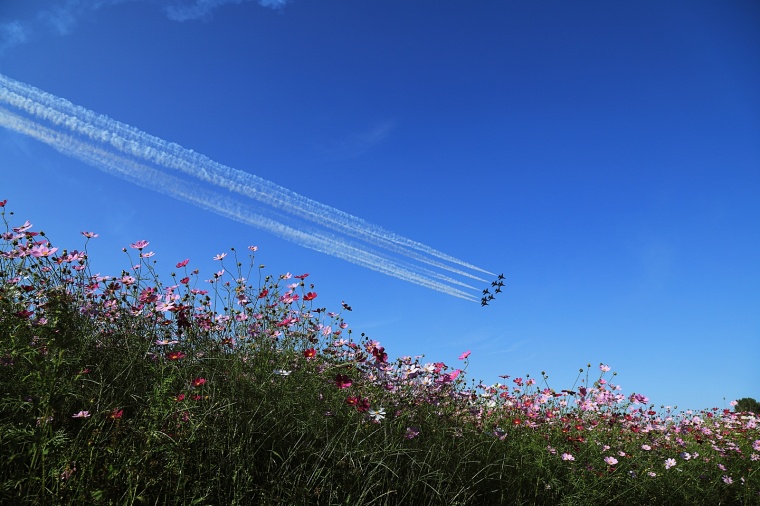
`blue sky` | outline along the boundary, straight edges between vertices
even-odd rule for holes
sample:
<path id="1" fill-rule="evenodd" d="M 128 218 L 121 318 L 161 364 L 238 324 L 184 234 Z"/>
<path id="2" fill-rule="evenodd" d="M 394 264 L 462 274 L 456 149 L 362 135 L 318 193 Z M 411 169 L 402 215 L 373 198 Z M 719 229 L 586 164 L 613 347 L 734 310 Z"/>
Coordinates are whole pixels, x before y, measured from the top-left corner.
<path id="1" fill-rule="evenodd" d="M 212 257 L 233 247 L 260 246 L 256 259 L 272 274 L 309 272 L 322 306 L 337 310 L 344 299 L 354 310 L 344 316 L 353 329 L 380 341 L 393 356 L 418 354 L 456 366 L 460 352 L 471 350 L 469 377 L 491 383 L 501 374 L 536 377 L 545 370 L 554 389 L 570 388 L 582 366 L 610 363 L 625 393 L 644 393 L 655 403 L 689 408 L 724 407 L 731 399 L 760 396 L 760 90 L 760 5 L 755 0 L 638 2 L 405 1 L 100 1 L 4 0 L 0 5 L 0 73 L 282 187 L 491 272 L 506 274 L 505 290 L 486 307 L 294 244 L 274 234 L 120 179 L 16 131 L 0 128 L 1 196 L 20 221 L 28 219 L 64 248 L 82 247 L 82 229 L 101 234 L 89 247 L 96 271 L 115 275 L 130 265 L 120 249 L 139 239 L 148 239 L 162 270 L 187 257 L 204 275 L 219 269 Z M 485 282 L 455 275 L 476 299 L 495 276 L 488 274 Z M 251 201 L 250 209 L 274 216 L 271 208 Z"/>

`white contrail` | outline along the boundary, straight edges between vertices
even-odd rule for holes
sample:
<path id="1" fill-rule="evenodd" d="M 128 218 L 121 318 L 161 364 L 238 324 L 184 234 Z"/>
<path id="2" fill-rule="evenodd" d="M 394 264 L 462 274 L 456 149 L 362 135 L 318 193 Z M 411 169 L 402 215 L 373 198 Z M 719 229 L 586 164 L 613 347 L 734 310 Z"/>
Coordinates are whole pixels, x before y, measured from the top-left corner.
<path id="1" fill-rule="evenodd" d="M 294 214 L 313 222 L 435 267 L 480 281 L 485 281 L 477 276 L 434 260 L 436 258 L 471 270 L 493 275 L 492 273 L 448 255 L 415 241 L 395 234 L 352 215 L 310 199 L 260 177 L 217 163 L 205 156 L 141 131 L 135 128 L 71 103 L 66 100 L 14 80 L 0 74 L 0 99 L 39 118 L 67 128 L 73 132 L 107 144 L 123 153 L 140 158 L 170 169 L 178 170 L 202 180 L 254 199 L 288 213 Z"/>
<path id="2" fill-rule="evenodd" d="M 445 284 L 433 281 L 417 272 L 404 267 L 402 263 L 364 250 L 348 243 L 344 239 L 314 230 L 299 230 L 260 214 L 252 212 L 249 207 L 217 192 L 206 190 L 200 186 L 163 173 L 157 170 L 118 154 L 43 126 L 0 107 L 0 126 L 16 131 L 49 145 L 64 154 L 81 160 L 100 169 L 148 189 L 160 192 L 248 225 L 252 225 L 270 232 L 282 238 L 317 251 L 328 254 L 391 276 L 453 296 L 472 301 L 476 300 L 472 295 Z M 449 283 L 462 284 L 450 278 L 442 277 Z M 425 275 L 436 275 L 428 271 Z"/>
<path id="3" fill-rule="evenodd" d="M 130 176 L 128 170 L 118 170 L 117 162 L 129 167 L 132 158 L 145 161 L 193 176 L 245 197 L 253 198 L 274 208 L 359 239 L 392 252 L 444 270 L 480 281 L 484 280 L 459 268 L 444 264 L 435 258 L 477 271 L 490 273 L 419 243 L 392 233 L 349 214 L 312 200 L 266 180 L 216 163 L 204 156 L 131 127 L 9 78 L 0 74 L 0 100 L 37 118 L 65 128 L 90 142 L 81 142 L 70 136 L 65 136 L 67 142 L 78 142 L 79 150 L 66 149 L 62 134 L 28 120 L 22 128 L 21 117 L 6 113 L 7 118 L 14 117 L 16 127 L 8 126 L 48 143 L 60 150 L 102 168 L 138 183 L 134 175 Z M 357 247 L 332 235 L 309 230 L 307 235 L 319 238 L 327 243 L 309 244 L 295 240 L 300 236 L 295 228 L 287 227 L 290 240 L 311 248 L 346 259 L 354 255 L 365 260 L 356 263 L 372 268 L 384 265 L 382 272 L 419 284 L 441 291 L 442 286 L 457 292 L 450 295 L 475 300 L 471 295 L 452 288 L 451 284 L 469 288 L 473 287 L 434 271 L 366 251 L 366 246 Z M 166 193 L 172 193 L 167 182 L 172 181 L 175 186 L 187 184 L 174 177 L 151 168 L 152 182 Z M 224 197 L 226 208 L 217 206 L 212 210 L 239 220 L 229 210 L 235 208 L 244 209 L 246 204 L 232 204 L 230 197 Z M 175 191 L 177 197 L 201 205 L 197 200 Z M 254 225 L 260 225 L 259 219 L 274 223 L 271 219 L 256 214 Z M 326 244 L 340 244 L 343 253 L 339 254 Z M 103 147 L 119 151 L 122 155 L 105 151 Z M 392 269 L 397 269 L 404 277 L 391 273 Z M 430 277 L 439 278 L 443 283 L 431 281 Z M 363 257 L 356 252 L 362 251 L 371 257 Z M 283 236 L 271 227 L 262 227 Z M 109 157 L 110 162 L 104 162 L 102 157 Z M 278 216 L 280 227 L 284 218 Z M 244 212 L 237 212 L 241 216 L 249 216 Z M 199 191 L 195 184 L 192 191 Z M 391 271 L 386 267 L 393 264 Z"/>

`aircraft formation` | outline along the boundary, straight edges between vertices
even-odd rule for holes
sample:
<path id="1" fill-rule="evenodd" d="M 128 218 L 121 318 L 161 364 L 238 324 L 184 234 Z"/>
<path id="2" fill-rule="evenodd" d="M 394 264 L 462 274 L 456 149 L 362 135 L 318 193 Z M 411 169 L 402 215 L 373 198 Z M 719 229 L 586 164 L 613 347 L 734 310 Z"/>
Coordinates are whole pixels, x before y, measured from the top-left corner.
<path id="1" fill-rule="evenodd" d="M 504 285 L 504 277 L 503 273 L 498 275 L 497 279 L 492 282 L 490 287 L 483 290 L 483 296 L 481 300 L 481 306 L 487 306 L 489 302 L 495 298 L 495 294 L 500 293 L 502 288 Z M 489 288 L 496 288 L 492 294 L 489 289 Z"/>

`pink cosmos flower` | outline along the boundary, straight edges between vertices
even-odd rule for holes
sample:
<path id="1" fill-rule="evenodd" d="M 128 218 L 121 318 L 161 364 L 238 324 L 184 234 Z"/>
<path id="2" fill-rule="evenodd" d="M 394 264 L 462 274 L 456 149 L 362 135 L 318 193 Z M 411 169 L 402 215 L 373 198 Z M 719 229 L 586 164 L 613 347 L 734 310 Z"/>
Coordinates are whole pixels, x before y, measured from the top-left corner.
<path id="1" fill-rule="evenodd" d="M 295 278 L 303 280 L 304 279 L 309 276 L 309 273 L 304 273 L 304 274 L 293 276 Z"/>
<path id="2" fill-rule="evenodd" d="M 412 426 L 406 428 L 406 432 L 403 436 L 407 439 L 412 439 L 418 436 L 420 432 L 420 429 L 416 427 Z"/>
<path id="3" fill-rule="evenodd" d="M 646 404 L 649 402 L 649 398 L 641 394 L 634 393 L 629 396 L 629 399 L 634 405 L 639 404 Z"/>
<path id="4" fill-rule="evenodd" d="M 666 470 L 671 468 L 672 467 L 676 466 L 676 462 L 675 459 L 671 458 L 667 458 L 664 463 Z"/>
<path id="5" fill-rule="evenodd" d="M 567 461 L 573 461 L 575 460 L 574 456 L 568 453 L 563 453 L 561 456 L 562 460 Z"/>
<path id="6" fill-rule="evenodd" d="M 218 255 L 214 256 L 213 260 L 221 260 L 227 256 L 227 253 L 222 253 L 220 254 L 216 254 Z"/>
<path id="7" fill-rule="evenodd" d="M 17 233 L 21 233 L 26 231 L 33 226 L 32 225 L 28 220 L 22 225 L 23 226 L 13 228 L 13 231 Z"/>
<path id="8" fill-rule="evenodd" d="M 721 478 L 724 483 L 729 485 L 733 483 L 732 477 L 725 475 Z"/>
<path id="9" fill-rule="evenodd" d="M 335 383 L 338 388 L 342 389 L 349 388 L 352 384 L 352 380 L 345 375 L 339 374 L 335 376 Z"/>
<path id="10" fill-rule="evenodd" d="M 248 246 L 248 249 L 252 251 L 253 252 L 257 251 L 258 247 L 259 246 Z"/>
<path id="11" fill-rule="evenodd" d="M 148 245 L 149 245 L 149 242 L 145 240 L 140 240 L 136 242 L 131 244 L 131 248 L 140 250 L 144 248 Z"/>
<path id="12" fill-rule="evenodd" d="M 459 356 L 459 360 L 464 360 L 468 358 L 472 352 L 469 350 L 463 353 Z"/>
<path id="13" fill-rule="evenodd" d="M 50 248 L 45 245 L 38 245 L 33 247 L 30 251 L 31 255 L 38 258 L 41 257 L 47 257 L 53 255 L 59 248 Z"/>
<path id="14" fill-rule="evenodd" d="M 176 264 L 176 268 L 181 268 L 185 266 L 189 263 L 189 259 L 186 259 Z"/>
<path id="15" fill-rule="evenodd" d="M 84 237 L 89 238 L 96 238 L 100 235 L 99 234 L 91 232 L 86 231 L 82 231 L 81 233 Z"/>
<path id="16" fill-rule="evenodd" d="M 611 368 L 607 365 L 603 364 L 600 364 L 599 368 L 602 372 L 606 372 L 610 371 Z"/>
<path id="17" fill-rule="evenodd" d="M 611 466 L 616 465 L 618 462 L 619 461 L 615 458 L 610 456 L 604 458 L 605 463 L 606 463 Z"/>
<path id="18" fill-rule="evenodd" d="M 83 410 L 71 416 L 74 418 L 88 418 L 92 415 L 90 415 L 89 411 Z"/>

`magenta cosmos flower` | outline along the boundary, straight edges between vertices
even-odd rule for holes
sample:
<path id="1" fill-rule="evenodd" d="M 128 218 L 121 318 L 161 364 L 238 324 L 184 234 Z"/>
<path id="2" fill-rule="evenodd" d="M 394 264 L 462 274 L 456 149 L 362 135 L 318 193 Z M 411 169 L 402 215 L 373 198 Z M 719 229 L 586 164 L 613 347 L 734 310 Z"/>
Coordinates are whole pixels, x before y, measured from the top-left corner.
<path id="1" fill-rule="evenodd" d="M 352 384 L 352 380 L 345 375 L 339 374 L 335 376 L 335 383 L 338 388 L 343 389 L 350 387 Z"/>

